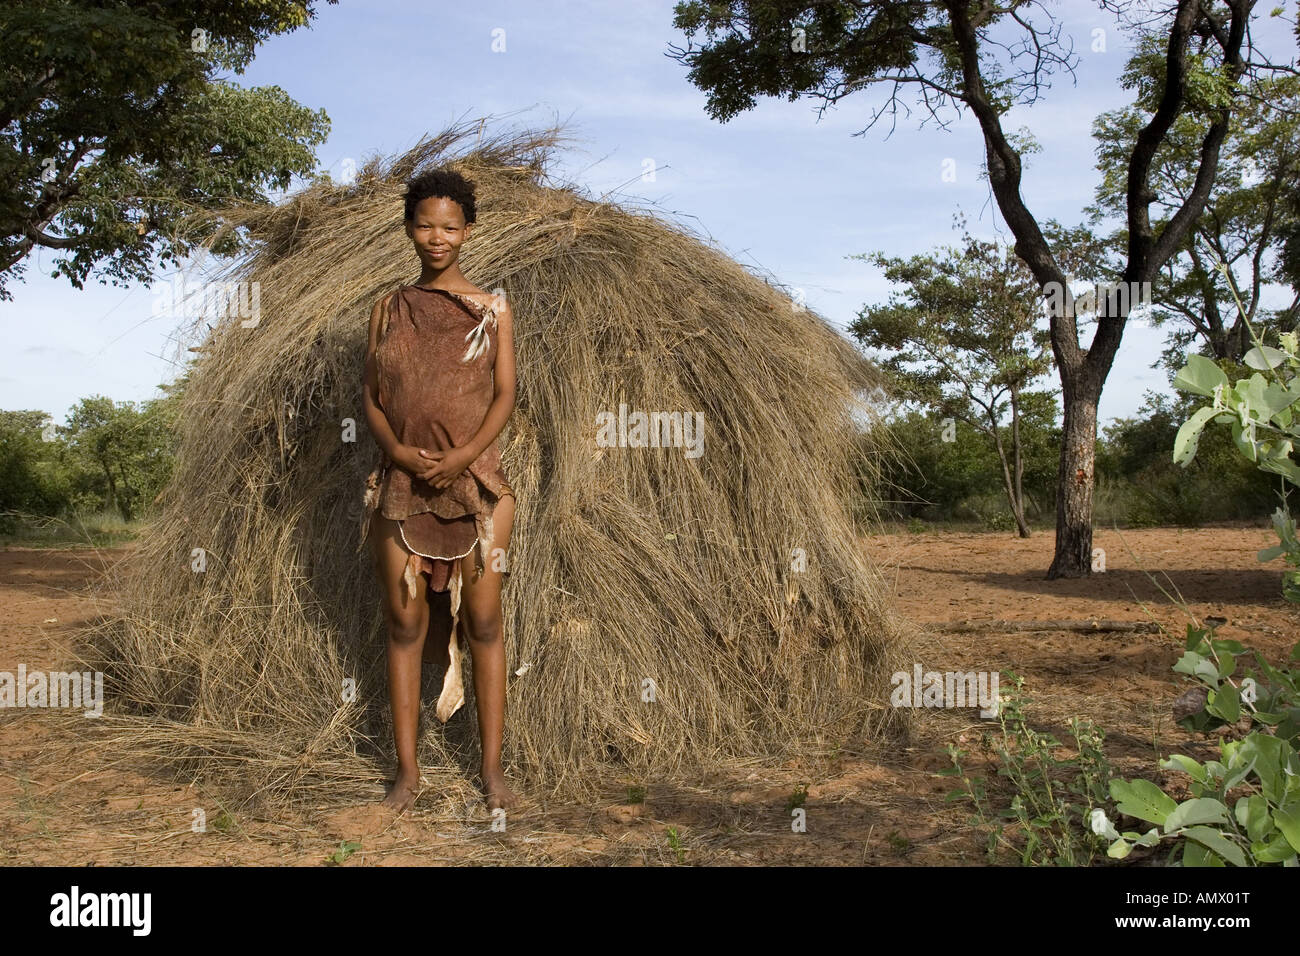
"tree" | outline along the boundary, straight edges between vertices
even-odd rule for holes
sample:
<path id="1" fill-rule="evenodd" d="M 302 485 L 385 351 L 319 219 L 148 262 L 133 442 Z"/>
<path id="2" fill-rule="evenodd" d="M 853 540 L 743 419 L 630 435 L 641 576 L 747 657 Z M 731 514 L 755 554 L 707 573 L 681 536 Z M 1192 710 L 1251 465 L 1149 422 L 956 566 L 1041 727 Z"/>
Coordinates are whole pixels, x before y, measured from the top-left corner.
<path id="1" fill-rule="evenodd" d="M 1188 349 L 1198 343 L 1214 358 L 1239 362 L 1251 345 L 1246 323 L 1252 323 L 1264 341 L 1276 341 L 1277 332 L 1296 324 L 1300 294 L 1283 310 L 1261 309 L 1261 293 L 1265 283 L 1289 281 L 1280 268 L 1279 254 L 1288 217 L 1284 207 L 1288 192 L 1300 178 L 1300 76 L 1286 76 L 1262 80 L 1233 113 L 1220 157 L 1219 172 L 1202 214 L 1153 285 L 1153 324 L 1173 326 L 1161 362 L 1171 373 L 1181 367 Z M 1158 193 L 1153 205 L 1161 212 L 1156 224 L 1163 227 L 1194 189 L 1204 131 L 1196 116 L 1187 113 L 1176 120 L 1152 162 L 1152 179 Z M 1102 177 L 1091 212 L 1096 223 L 1103 213 L 1124 214 L 1126 162 L 1144 120 L 1138 108 L 1130 107 L 1098 116 L 1093 125 Z M 1158 72 L 1159 62 L 1148 55 L 1134 58 L 1130 71 Z M 1115 233 L 1117 245 L 1127 244 L 1126 229 Z M 1245 304 L 1245 313 L 1237 311 L 1233 293 Z M 1229 272 L 1217 268 L 1226 262 Z"/>
<path id="2" fill-rule="evenodd" d="M 1025 517 L 1023 481 L 1024 461 L 1021 428 L 1022 406 L 1031 384 L 1052 369 L 1048 329 L 1041 327 L 1042 309 L 1033 277 L 1007 246 L 971 237 L 963 217 L 954 219 L 962 231 L 962 247 L 944 247 L 935 254 L 896 258 L 879 253 L 861 256 L 884 270 L 887 279 L 903 288 L 891 293 L 888 303 L 864 308 L 849 330 L 864 346 L 893 352 L 881 362 L 897 395 L 926 405 L 940 417 L 965 422 L 987 437 L 1000 463 L 1004 490 L 1020 536 L 1031 535 Z M 1005 415 L 1010 411 L 1010 448 L 1003 438 Z"/>
<path id="3" fill-rule="evenodd" d="M 1102 297 L 1094 336 L 1087 349 L 1080 345 L 1074 297 L 1061 262 L 1021 195 L 1022 157 L 1001 119 L 1014 105 L 1034 103 L 1056 68 L 1072 71 L 1076 60 L 1060 41 L 1061 25 L 1036 3 L 1013 0 L 999 6 L 989 0 L 898 3 L 875 0 L 823 3 L 794 0 L 689 0 L 676 4 L 674 25 L 691 39 L 702 30 L 708 41 L 701 47 L 674 48 L 672 56 L 689 67 L 689 80 L 707 93 L 706 111 L 722 123 L 755 105 L 757 94 L 820 97 L 823 109 L 864 88 L 882 83 L 892 90 L 863 133 L 888 113 L 896 119 L 902 90 L 917 89 L 920 107 L 942 126 L 942 112 L 969 108 L 981 126 L 991 192 L 1015 240 L 1015 249 L 1053 305 L 1050 332 L 1064 400 L 1063 438 L 1059 462 L 1055 552 L 1048 578 L 1086 576 L 1091 572 L 1094 474 L 1098 400 L 1121 342 L 1132 300 L 1131 293 Z M 1211 7 L 1202 0 L 1179 0 L 1142 21 L 1127 18 L 1130 6 L 1147 12 L 1149 5 L 1106 2 L 1150 57 L 1159 49 L 1159 66 L 1137 90 L 1137 104 L 1149 117 L 1136 136 L 1126 164 L 1125 202 L 1128 242 L 1120 277 L 1122 291 L 1141 289 L 1175 253 L 1202 213 L 1214 180 L 1232 106 L 1241 95 L 1244 79 L 1276 67 L 1258 60 L 1247 33 L 1254 0 L 1234 0 Z M 1194 187 L 1157 233 L 1150 219 L 1152 160 L 1178 118 L 1187 111 L 1199 118 L 1202 134 Z"/>
<path id="4" fill-rule="evenodd" d="M 1001 527 L 1000 516 L 989 513 L 983 502 L 1005 496 L 1004 471 L 987 436 L 968 428 L 955 428 L 932 411 L 912 408 L 884 424 L 888 432 L 888 444 L 898 452 L 882 461 L 878 488 L 885 488 L 889 496 L 887 510 L 902 519 L 916 515 L 937 519 L 983 517 L 986 522 Z M 1024 465 L 1023 483 L 1026 514 L 1041 514 L 1051 507 L 1059 436 L 1057 403 L 1051 394 L 1033 391 L 1022 396 L 1020 431 Z M 1003 442 L 1010 443 L 1010 427 L 1003 425 Z M 1005 511 L 1009 527 L 1014 526 L 1014 518 Z"/>
<path id="5" fill-rule="evenodd" d="M 0 530 L 11 531 L 17 516 L 22 514 L 53 515 L 63 509 L 68 501 L 70 486 L 66 468 L 60 460 L 62 444 L 53 433 L 53 424 L 46 413 L 38 410 L 0 411 Z"/>
<path id="6" fill-rule="evenodd" d="M 304 109 L 278 87 L 243 89 L 217 78 L 219 68 L 242 73 L 261 41 L 306 25 L 314 17 L 313 4 L 283 0 L 198 0 L 188 3 L 105 3 L 94 0 L 8 0 L 0 9 L 0 184 L 0 299 L 13 298 L 8 283 L 22 274 L 26 257 L 38 246 L 58 251 L 51 270 L 80 288 L 92 272 L 115 285 L 150 281 L 157 264 L 177 263 L 218 226 L 209 212 L 236 201 L 267 202 L 266 188 L 284 189 L 316 167 L 314 147 L 324 141 L 330 125 L 325 112 Z M 232 231 L 212 247 L 217 254 L 232 252 L 240 240 Z"/>
<path id="7" fill-rule="evenodd" d="M 68 416 L 67 424 L 59 428 L 59 432 L 87 472 L 99 480 L 105 508 L 115 508 L 125 521 L 133 521 L 165 485 L 171 469 L 173 412 L 169 398 L 155 399 L 138 406 L 131 402 L 115 402 L 103 395 L 81 399 Z"/>

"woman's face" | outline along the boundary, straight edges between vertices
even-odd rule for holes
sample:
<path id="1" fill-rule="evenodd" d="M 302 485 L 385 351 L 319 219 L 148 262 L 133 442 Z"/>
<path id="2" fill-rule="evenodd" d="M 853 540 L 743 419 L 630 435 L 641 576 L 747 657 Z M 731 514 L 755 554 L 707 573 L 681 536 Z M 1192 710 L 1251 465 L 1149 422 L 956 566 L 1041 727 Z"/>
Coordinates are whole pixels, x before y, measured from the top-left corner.
<path id="1" fill-rule="evenodd" d="M 458 202 L 445 197 L 431 197 L 418 202 L 412 221 L 406 222 L 406 232 L 411 239 L 423 264 L 438 270 L 442 270 L 457 261 L 461 244 L 468 238 L 472 226 L 465 223 L 463 212 Z"/>

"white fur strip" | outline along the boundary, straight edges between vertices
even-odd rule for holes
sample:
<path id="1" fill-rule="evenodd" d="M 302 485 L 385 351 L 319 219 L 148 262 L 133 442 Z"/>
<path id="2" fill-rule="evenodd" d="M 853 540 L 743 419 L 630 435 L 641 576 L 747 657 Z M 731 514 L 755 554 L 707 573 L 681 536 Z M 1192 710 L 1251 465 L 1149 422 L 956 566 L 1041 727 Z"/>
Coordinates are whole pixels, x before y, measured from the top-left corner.
<path id="1" fill-rule="evenodd" d="M 407 560 L 403 575 L 403 579 L 406 584 L 409 598 L 415 599 L 419 593 L 418 589 L 421 583 L 419 575 L 420 559 L 419 555 L 411 554 Z"/>
<path id="2" fill-rule="evenodd" d="M 461 363 L 468 363 L 475 360 L 486 353 L 490 345 L 487 329 L 489 322 L 495 327 L 496 323 L 495 312 L 489 309 L 484 314 L 479 324 L 464 337 L 470 344 L 465 355 L 461 358 Z"/>
<path id="3" fill-rule="evenodd" d="M 461 655 L 457 635 L 461 601 L 461 579 L 460 562 L 456 561 L 453 565 L 449 584 L 451 611 L 451 624 L 448 649 L 449 661 L 441 692 L 436 705 L 436 716 L 444 724 L 463 705 L 465 698 L 461 664 Z"/>

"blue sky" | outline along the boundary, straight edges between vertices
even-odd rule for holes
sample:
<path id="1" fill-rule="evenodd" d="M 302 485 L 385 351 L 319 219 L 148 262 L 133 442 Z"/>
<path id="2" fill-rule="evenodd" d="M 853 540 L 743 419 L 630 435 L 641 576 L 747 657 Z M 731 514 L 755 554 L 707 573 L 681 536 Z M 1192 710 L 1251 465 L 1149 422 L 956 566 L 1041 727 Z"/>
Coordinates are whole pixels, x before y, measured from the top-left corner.
<path id="1" fill-rule="evenodd" d="M 977 178 L 984 151 L 977 124 L 967 113 L 946 131 L 902 116 L 889 138 L 888 118 L 863 137 L 872 107 L 884 101 L 880 89 L 855 93 L 818 119 L 817 101 L 761 99 L 755 109 L 721 125 L 706 116 L 704 94 L 688 83 L 685 68 L 664 54 L 684 39 L 672 26 L 672 0 L 626 2 L 483 2 L 434 5 L 413 0 L 344 0 L 337 6 L 322 5 L 312 28 L 267 42 L 239 84 L 280 86 L 303 105 L 327 110 L 332 135 L 318 151 L 321 166 L 339 175 L 347 161 L 396 152 L 466 116 L 511 114 L 508 125 L 544 125 L 559 116 L 578 139 L 557 164 L 558 177 L 583 184 L 591 194 L 648 204 L 710 236 L 736 260 L 763 268 L 805 295 L 807 304 L 843 329 L 863 305 L 885 300 L 889 289 L 877 269 L 851 255 L 877 250 L 907 256 L 955 241 L 951 214 L 963 210 L 977 235 L 994 235 L 994 206 L 986 183 Z M 0 372 L 0 408 L 41 408 L 60 420 L 78 397 L 99 393 L 121 400 L 144 400 L 177 373 L 176 318 L 152 317 L 151 291 L 89 284 L 83 292 L 48 277 L 52 254 L 32 256 L 25 283 L 13 285 L 16 300 L 1 305 L 7 342 Z M 1044 150 L 1030 157 L 1022 193 L 1037 218 L 1077 222 L 1097 183 L 1090 127 L 1093 116 L 1129 101 L 1116 80 L 1127 56 L 1123 34 L 1094 1 L 1047 2 L 1080 56 L 1076 79 L 1060 73 L 1037 104 L 1012 112 L 1005 128 L 1031 127 Z M 1167 391 L 1163 373 L 1149 368 L 1159 352 L 1165 334 L 1132 320 L 1102 398 L 1101 420 L 1134 414 L 1146 389 Z M 1256 41 L 1278 60 L 1294 59 L 1296 48 L 1289 24 L 1260 16 L 1253 27 Z M 646 158 L 658 167 L 654 183 L 639 180 Z M 1105 29 L 1106 51 L 1093 53 L 1093 30 Z M 504 31 L 505 51 L 493 51 L 494 31 Z M 945 160 L 955 164 L 955 182 L 943 178 Z"/>

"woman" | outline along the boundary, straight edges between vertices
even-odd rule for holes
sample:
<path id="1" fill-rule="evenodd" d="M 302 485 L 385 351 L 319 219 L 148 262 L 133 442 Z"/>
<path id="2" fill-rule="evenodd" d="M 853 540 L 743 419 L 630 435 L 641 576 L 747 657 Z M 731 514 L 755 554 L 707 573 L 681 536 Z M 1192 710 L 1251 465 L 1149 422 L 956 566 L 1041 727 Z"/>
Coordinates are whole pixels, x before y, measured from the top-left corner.
<path id="1" fill-rule="evenodd" d="M 515 507 L 514 494 L 502 469 L 497 438 L 515 406 L 515 368 L 510 305 L 469 283 L 458 266 L 461 246 L 470 236 L 475 218 L 474 184 L 452 170 L 433 170 L 409 181 L 405 198 L 405 230 L 423 267 L 417 283 L 401 287 L 378 302 L 371 313 L 363 401 L 368 425 L 382 452 L 381 463 L 368 481 L 366 522 L 383 597 L 388 634 L 387 668 L 398 763 L 398 775 L 383 804 L 401 811 L 414 803 L 420 778 L 416 752 L 422 660 L 447 663 L 436 715 L 445 722 L 463 702 L 456 631 L 460 623 L 469 637 L 482 752 L 481 778 L 489 810 L 517 803 L 500 765 L 505 706 L 505 661 L 500 594 Z"/>

